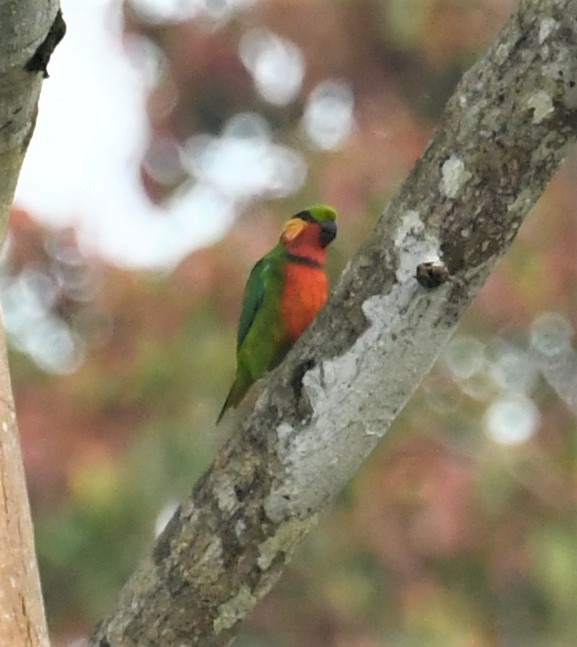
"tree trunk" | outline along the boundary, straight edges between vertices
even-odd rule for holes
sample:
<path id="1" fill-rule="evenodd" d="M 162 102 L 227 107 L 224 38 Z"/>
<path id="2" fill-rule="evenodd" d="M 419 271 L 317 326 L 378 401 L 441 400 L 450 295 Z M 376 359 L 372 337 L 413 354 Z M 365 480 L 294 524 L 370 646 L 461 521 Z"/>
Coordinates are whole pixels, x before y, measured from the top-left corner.
<path id="1" fill-rule="evenodd" d="M 34 547 L 34 541 L 9 374 L 3 331 L 0 325 L 0 645 L 20 647 L 48 645 L 48 637 Z M 0 242 L 4 239 L 9 211 L 23 158 L 34 129 L 39 93 L 48 60 L 63 27 L 62 18 L 56 19 L 58 8 L 56 0 L 0 0 Z"/>
<path id="2" fill-rule="evenodd" d="M 221 646 L 229 643 L 252 608 L 277 580 L 299 541 L 309 532 L 318 515 L 358 469 L 423 379 L 469 304 L 515 236 L 522 220 L 540 195 L 577 133 L 577 0 L 523 0 L 487 53 L 465 76 L 446 107 L 444 118 L 425 152 L 376 225 L 373 234 L 346 269 L 328 305 L 288 355 L 285 362 L 267 378 L 253 408 L 237 429 L 126 585 L 112 614 L 98 628 L 89 643 L 94 646 Z"/>

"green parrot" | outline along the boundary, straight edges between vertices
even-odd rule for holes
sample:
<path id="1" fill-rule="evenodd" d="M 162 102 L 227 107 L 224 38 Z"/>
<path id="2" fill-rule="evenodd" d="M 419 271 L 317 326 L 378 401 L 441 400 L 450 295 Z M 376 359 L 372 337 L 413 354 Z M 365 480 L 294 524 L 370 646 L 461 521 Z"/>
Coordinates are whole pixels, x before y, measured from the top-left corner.
<path id="1" fill-rule="evenodd" d="M 324 268 L 328 246 L 337 234 L 336 220 L 337 212 L 329 206 L 318 203 L 298 213 L 285 223 L 278 244 L 255 264 L 250 273 L 245 289 L 237 336 L 237 366 L 235 379 L 218 417 L 217 424 L 228 408 L 237 406 L 252 384 L 280 363 L 290 348 L 308 326 L 325 303 L 328 296 L 328 280 Z"/>

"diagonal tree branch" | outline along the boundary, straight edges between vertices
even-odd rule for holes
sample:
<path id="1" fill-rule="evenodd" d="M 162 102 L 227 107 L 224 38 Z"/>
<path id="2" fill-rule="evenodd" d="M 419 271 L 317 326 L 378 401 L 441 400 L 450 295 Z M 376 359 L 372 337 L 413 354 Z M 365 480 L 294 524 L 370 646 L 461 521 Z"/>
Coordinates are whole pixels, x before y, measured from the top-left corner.
<path id="1" fill-rule="evenodd" d="M 31 646 L 49 645 L 35 555 L 33 535 L 12 395 L 3 331 L 0 324 L 0 645 Z M 8 216 L 20 168 L 30 139 L 33 133 L 42 76 L 46 69 L 33 57 L 39 53 L 46 64 L 55 45 L 53 26 L 58 9 L 57 0 L 0 0 L 0 242 L 5 237 Z"/>
<path id="2" fill-rule="evenodd" d="M 277 580 L 299 541 L 308 533 L 322 508 L 338 493 L 380 439 L 428 371 L 468 305 L 515 236 L 524 216 L 528 213 L 577 136 L 577 0 L 523 0 L 487 53 L 465 76 L 447 106 L 442 123 L 415 168 L 379 220 L 373 234 L 346 269 L 330 302 L 280 367 L 267 379 L 251 413 L 244 419 L 123 590 L 118 605 L 90 639 L 90 645 L 175 645 L 226 646 L 255 604 Z M 416 268 L 425 261 L 444 262 L 430 279 L 445 283 L 431 290 L 415 280 Z"/>

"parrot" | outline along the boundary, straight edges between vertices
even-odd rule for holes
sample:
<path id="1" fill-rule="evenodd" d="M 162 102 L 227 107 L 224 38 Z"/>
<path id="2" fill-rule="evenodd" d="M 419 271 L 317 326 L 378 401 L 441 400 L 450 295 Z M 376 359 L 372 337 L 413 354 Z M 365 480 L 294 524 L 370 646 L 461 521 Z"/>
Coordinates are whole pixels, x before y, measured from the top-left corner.
<path id="1" fill-rule="evenodd" d="M 324 268 L 328 245 L 335 239 L 337 232 L 337 211 L 326 204 L 315 204 L 291 217 L 283 226 L 277 245 L 254 265 L 246 283 L 238 326 L 236 352 L 237 367 L 234 381 L 217 419 L 217 425 L 227 410 L 239 404 L 253 383 L 280 364 L 290 348 L 313 320 L 328 298 L 328 279 Z"/>

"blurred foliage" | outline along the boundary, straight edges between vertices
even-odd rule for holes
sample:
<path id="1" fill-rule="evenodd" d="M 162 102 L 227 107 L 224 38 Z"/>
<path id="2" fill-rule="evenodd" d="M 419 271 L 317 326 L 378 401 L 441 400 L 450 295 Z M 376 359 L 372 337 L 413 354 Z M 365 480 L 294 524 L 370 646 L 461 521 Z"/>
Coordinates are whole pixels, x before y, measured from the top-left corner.
<path id="1" fill-rule="evenodd" d="M 233 373 L 235 328 L 245 276 L 255 260 L 275 242 L 281 220 L 314 199 L 333 203 L 343 214 L 330 268 L 335 277 L 371 230 L 374 219 L 419 154 L 459 75 L 491 40 L 515 3 L 501 0 L 256 0 L 251 3 L 206 2 L 193 19 L 158 18 L 147 1 L 126 3 L 125 49 L 138 66 L 156 61 L 161 72 L 147 104 L 152 136 L 142 158 L 141 177 L 151 200 L 161 203 L 198 181 L 185 154 L 192 137 L 218 136 L 235 115 L 252 112 L 267 120 L 273 140 L 306 159 L 306 177 L 299 189 L 238 200 L 239 218 L 222 242 L 196 251 L 170 272 L 130 272 L 81 255 L 72 230 L 51 230 L 36 223 L 30 215 L 15 209 L 3 262 L 4 310 L 12 348 L 11 363 L 48 614 L 56 646 L 69 644 L 110 608 L 120 587 L 174 507 L 208 465 L 222 438 L 213 423 Z M 573 602 L 577 597 L 576 517 L 577 459 L 573 373 L 557 371 L 550 345 L 556 338 L 568 357 L 576 315 L 575 157 L 557 176 L 471 310 L 457 336 L 388 436 L 309 538 L 275 590 L 258 606 L 238 641 L 239 647 L 409 647 L 573 644 L 577 631 Z M 353 124 L 343 139 L 319 140 L 302 121 L 314 92 L 326 79 L 335 79 L 354 96 Z M 273 34 L 303 70 L 287 93 L 242 61 L 241 46 Z"/>

